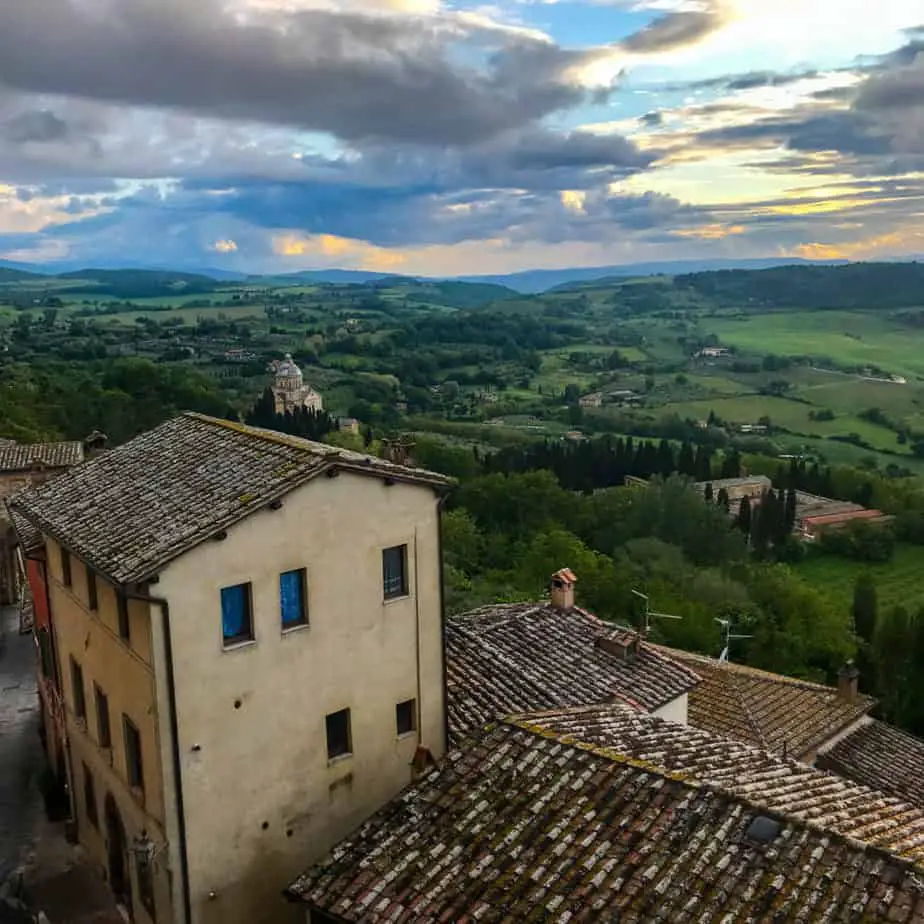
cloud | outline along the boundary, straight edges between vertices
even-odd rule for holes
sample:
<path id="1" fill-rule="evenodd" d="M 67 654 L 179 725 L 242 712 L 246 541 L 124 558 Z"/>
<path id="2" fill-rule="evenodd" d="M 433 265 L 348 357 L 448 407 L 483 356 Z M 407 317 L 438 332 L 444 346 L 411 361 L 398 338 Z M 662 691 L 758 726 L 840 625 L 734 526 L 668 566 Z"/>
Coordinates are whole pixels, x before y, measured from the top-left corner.
<path id="1" fill-rule="evenodd" d="M 563 50 L 536 31 L 506 28 L 483 17 L 445 12 L 432 15 L 381 15 L 362 10 L 233 8 L 219 0 L 134 0 L 125 3 L 114 0 L 6 0 L 0 37 L 0 84 L 25 93 L 58 94 L 109 102 L 168 107 L 225 119 L 261 121 L 329 132 L 344 140 L 391 139 L 437 144 L 469 144 L 579 104 L 587 98 L 587 91 L 569 76 L 600 52 Z"/>
<path id="2" fill-rule="evenodd" d="M 69 132 L 67 123 L 49 110 L 32 110 L 19 113 L 0 126 L 0 131 L 6 140 L 15 145 L 20 145 L 32 143 L 43 144 L 64 140 Z"/>
<path id="3" fill-rule="evenodd" d="M 234 253 L 238 251 L 238 245 L 234 240 L 228 239 L 221 239 L 213 243 L 210 249 L 218 253 L 225 254 Z"/>
<path id="4" fill-rule="evenodd" d="M 699 8 L 675 10 L 661 15 L 643 28 L 622 40 L 621 47 L 630 52 L 641 54 L 647 54 L 672 50 L 697 43 L 723 27 L 729 21 L 729 10 L 718 0 L 710 0 L 697 4 Z"/>

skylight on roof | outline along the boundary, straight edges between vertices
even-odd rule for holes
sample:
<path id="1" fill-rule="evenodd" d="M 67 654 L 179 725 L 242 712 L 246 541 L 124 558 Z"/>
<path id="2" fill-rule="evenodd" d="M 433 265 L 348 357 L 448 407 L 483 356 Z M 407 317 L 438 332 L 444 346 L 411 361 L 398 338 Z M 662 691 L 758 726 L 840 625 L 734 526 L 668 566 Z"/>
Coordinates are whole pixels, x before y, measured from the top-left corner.
<path id="1" fill-rule="evenodd" d="M 779 821 L 766 816 L 761 815 L 754 818 L 748 827 L 745 837 L 748 841 L 758 845 L 766 845 L 772 842 L 779 836 L 781 829 L 781 825 Z"/>

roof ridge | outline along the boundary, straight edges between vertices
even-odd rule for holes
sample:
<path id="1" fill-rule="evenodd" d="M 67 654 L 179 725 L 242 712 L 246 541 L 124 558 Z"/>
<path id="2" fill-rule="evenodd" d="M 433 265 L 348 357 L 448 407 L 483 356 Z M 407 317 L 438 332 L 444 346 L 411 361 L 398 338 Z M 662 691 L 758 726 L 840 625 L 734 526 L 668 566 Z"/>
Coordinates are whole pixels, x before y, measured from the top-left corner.
<path id="1" fill-rule="evenodd" d="M 453 484 L 454 478 L 427 469 L 401 465 L 368 453 L 339 447 L 296 435 L 212 416 L 193 411 L 186 411 L 180 415 L 214 427 L 225 429 L 245 437 L 304 452 L 344 466 L 359 470 L 365 465 L 374 465 L 394 472 L 396 476 L 402 475 L 409 476 L 418 482 Z"/>
<path id="2" fill-rule="evenodd" d="M 790 814 L 724 784 L 701 779 L 693 771 L 673 771 L 655 762 L 629 756 L 618 749 L 598 744 L 527 721 L 541 714 L 529 713 L 502 717 L 498 722 L 548 740 L 554 740 L 566 746 L 595 755 L 611 762 L 652 773 L 662 779 L 674 781 L 693 791 L 710 791 L 763 814 L 785 819 L 789 823 L 844 842 L 862 845 L 863 849 L 903 862 L 924 875 L 924 858 L 916 859 L 897 848 L 890 848 L 867 838 L 845 833 L 825 824 L 822 816 L 815 818 Z M 904 800 L 873 789 L 865 784 L 844 780 L 848 784 L 855 786 L 859 793 L 874 793 L 891 803 L 892 808 L 918 816 L 924 822 L 924 810 Z M 780 765 L 797 764 L 805 772 L 827 775 L 822 771 L 789 758 L 774 758 Z M 499 723 L 490 723 L 483 731 L 487 734 Z M 655 716 L 648 717 L 667 724 L 677 724 Z M 871 836 L 876 838 L 876 830 Z"/>
<path id="3" fill-rule="evenodd" d="M 724 673 L 727 678 L 736 698 L 740 704 L 746 719 L 761 746 L 766 750 L 770 750 L 768 743 L 759 725 L 745 699 L 744 694 L 732 671 L 728 670 L 728 663 L 726 662 L 726 669 Z"/>
<path id="4" fill-rule="evenodd" d="M 694 660 L 717 669 L 725 669 L 735 672 L 748 674 L 806 689 L 833 694 L 837 694 L 837 688 L 833 686 L 768 670 L 750 665 L 731 662 L 723 662 L 716 658 L 699 652 L 693 652 L 654 643 L 647 643 L 680 660 L 686 659 Z"/>

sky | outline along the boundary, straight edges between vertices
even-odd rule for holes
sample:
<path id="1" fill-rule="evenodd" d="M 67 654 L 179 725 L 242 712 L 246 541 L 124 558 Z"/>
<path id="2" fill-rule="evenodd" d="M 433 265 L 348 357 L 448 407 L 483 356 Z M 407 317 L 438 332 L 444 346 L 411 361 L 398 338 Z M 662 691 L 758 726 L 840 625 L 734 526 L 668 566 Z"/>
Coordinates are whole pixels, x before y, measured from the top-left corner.
<path id="1" fill-rule="evenodd" d="M 494 4 L 421 0 L 4 0 L 0 14 L 0 261 L 113 263 L 276 273 L 333 267 L 425 275 L 455 275 L 655 261 L 777 257 L 871 260 L 924 256 L 924 2 L 920 0 L 498 0 Z"/>

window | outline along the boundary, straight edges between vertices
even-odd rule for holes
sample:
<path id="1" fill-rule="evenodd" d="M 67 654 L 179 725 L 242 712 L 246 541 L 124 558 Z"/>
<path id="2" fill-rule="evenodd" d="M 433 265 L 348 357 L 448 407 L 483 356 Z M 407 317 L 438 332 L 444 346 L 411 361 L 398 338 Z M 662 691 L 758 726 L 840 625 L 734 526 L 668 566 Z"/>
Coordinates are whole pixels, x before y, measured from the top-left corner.
<path id="1" fill-rule="evenodd" d="M 73 701 L 74 713 L 77 718 L 86 719 L 86 707 L 84 683 L 82 668 L 72 656 L 70 660 L 71 672 Z"/>
<path id="2" fill-rule="evenodd" d="M 71 562 L 69 553 L 61 546 L 60 552 L 62 579 L 65 586 L 69 587 L 72 585 Z"/>
<path id="3" fill-rule="evenodd" d="M 83 765 L 84 797 L 86 814 L 89 821 L 94 827 L 98 828 L 98 816 L 94 782 L 90 771 L 85 762 Z"/>
<path id="4" fill-rule="evenodd" d="M 252 610 L 252 591 L 250 583 L 245 583 L 221 589 L 221 600 L 223 639 L 226 646 L 253 639 Z"/>
<path id="5" fill-rule="evenodd" d="M 282 627 L 287 628 L 308 623 L 306 602 L 307 592 L 306 569 L 299 569 L 280 574 L 279 588 L 280 594 L 280 606 Z"/>
<path id="6" fill-rule="evenodd" d="M 352 753 L 350 722 L 350 709 L 345 709 L 326 716 L 326 730 L 328 757 L 331 759 Z"/>
<path id="7" fill-rule="evenodd" d="M 383 584 L 384 596 L 386 600 L 408 595 L 407 574 L 407 545 L 402 545 L 386 549 L 382 552 L 383 566 Z"/>
<path id="8" fill-rule="evenodd" d="M 120 638 L 129 644 L 131 635 L 129 613 L 128 599 L 122 592 L 117 592 L 118 625 Z"/>
<path id="9" fill-rule="evenodd" d="M 137 728 L 128 717 L 123 715 L 123 728 L 127 774 L 128 782 L 131 787 L 143 790 L 144 786 L 141 741 Z"/>
<path id="10" fill-rule="evenodd" d="M 396 704 L 396 729 L 399 736 L 415 731 L 416 727 L 416 701 L 413 699 Z"/>
<path id="11" fill-rule="evenodd" d="M 54 670 L 50 635 L 47 629 L 41 628 L 38 634 L 38 639 L 40 662 L 42 675 L 47 678 L 52 678 Z"/>
<path id="12" fill-rule="evenodd" d="M 91 611 L 98 611 L 98 595 L 96 578 L 96 574 L 88 567 L 86 567 L 86 576 L 88 600 L 88 606 Z"/>
<path id="13" fill-rule="evenodd" d="M 112 744 L 111 739 L 111 731 L 109 711 L 108 698 L 98 685 L 94 684 L 95 692 L 95 702 L 97 717 L 98 739 L 99 746 L 103 748 L 110 748 Z"/>

